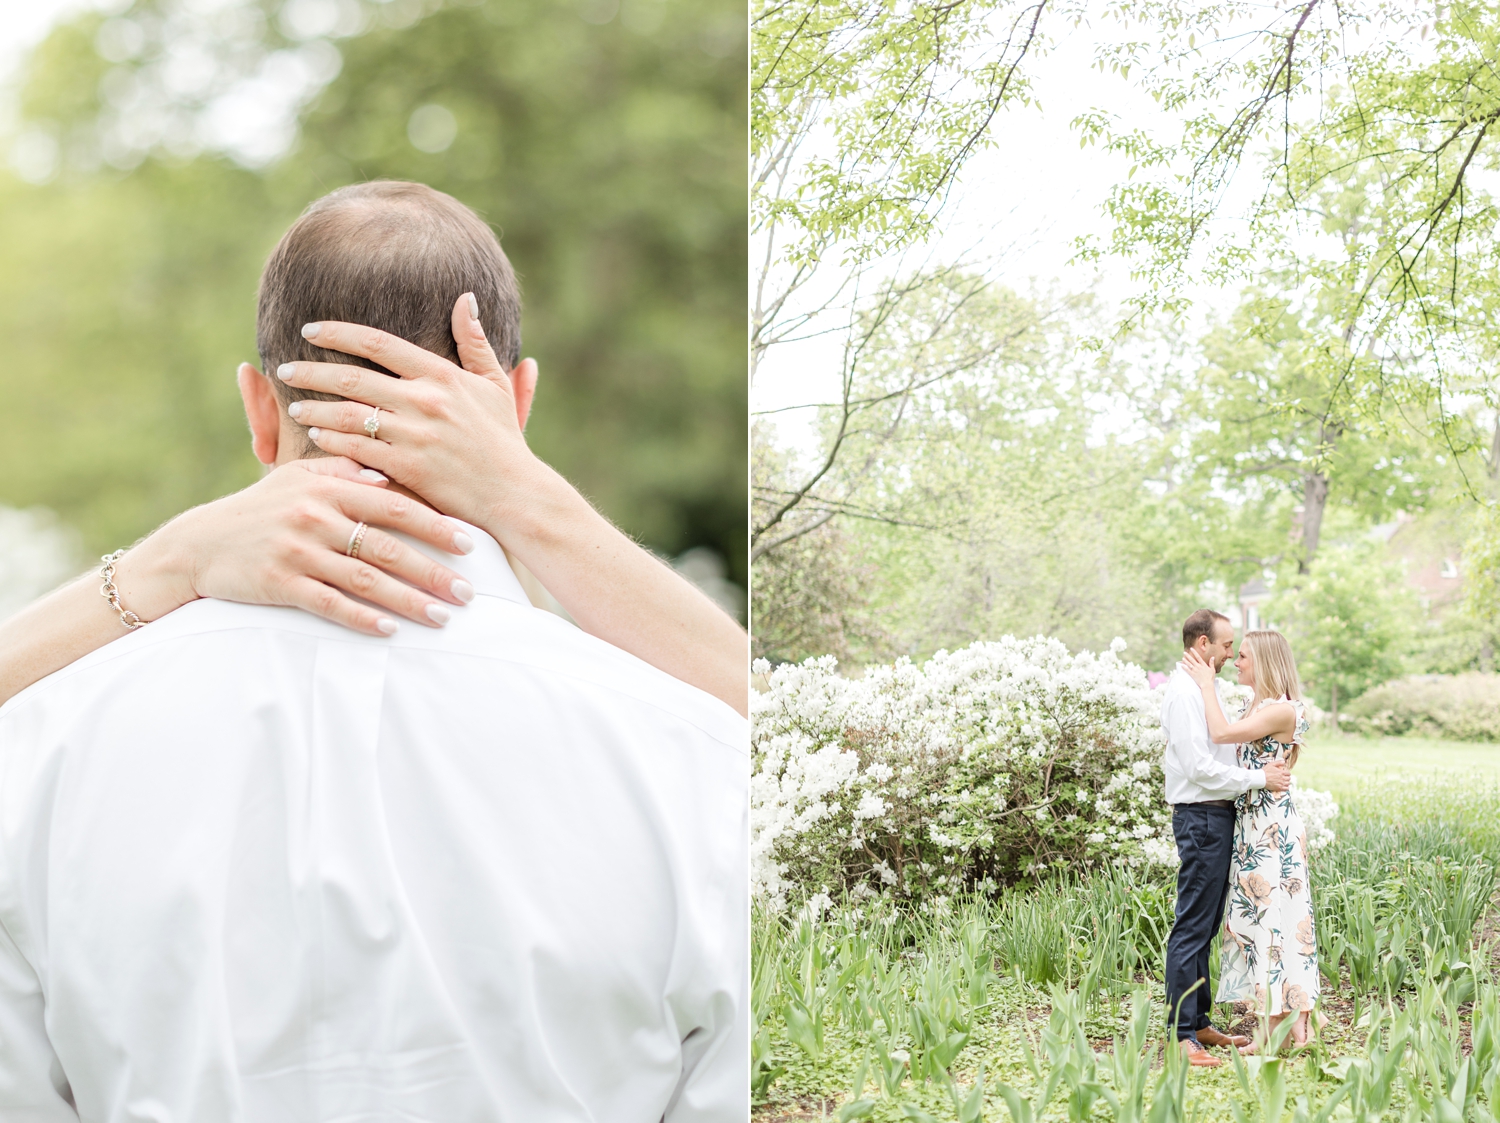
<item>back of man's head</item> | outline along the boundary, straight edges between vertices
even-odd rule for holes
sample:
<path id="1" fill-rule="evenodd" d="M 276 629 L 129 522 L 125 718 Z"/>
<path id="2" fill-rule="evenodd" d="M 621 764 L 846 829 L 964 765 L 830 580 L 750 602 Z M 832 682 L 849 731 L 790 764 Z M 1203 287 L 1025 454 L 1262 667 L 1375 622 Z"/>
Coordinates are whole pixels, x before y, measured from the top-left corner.
<path id="1" fill-rule="evenodd" d="M 291 388 L 273 374 L 278 365 L 293 361 L 323 361 L 383 369 L 371 361 L 313 346 L 302 336 L 301 327 L 309 322 L 342 321 L 380 329 L 457 363 L 458 355 L 450 324 L 455 301 L 465 292 L 475 293 L 481 322 L 499 361 L 510 370 L 520 357 L 520 291 L 513 271 L 491 228 L 470 209 L 452 197 L 419 183 L 377 181 L 340 188 L 312 203 L 278 243 L 262 274 L 258 300 L 257 345 L 265 370 L 284 405 L 301 398 L 331 399 L 330 395 Z M 318 452 L 308 441 L 309 454 Z"/>

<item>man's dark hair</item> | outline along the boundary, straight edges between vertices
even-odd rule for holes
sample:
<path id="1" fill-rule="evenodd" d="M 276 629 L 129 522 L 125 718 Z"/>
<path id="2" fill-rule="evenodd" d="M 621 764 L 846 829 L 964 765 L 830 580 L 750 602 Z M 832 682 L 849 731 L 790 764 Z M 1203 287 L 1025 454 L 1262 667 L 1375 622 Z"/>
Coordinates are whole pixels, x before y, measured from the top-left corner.
<path id="1" fill-rule="evenodd" d="M 1199 609 L 1190 614 L 1184 623 L 1182 631 L 1184 649 L 1192 647 L 1199 637 L 1206 637 L 1212 642 L 1214 629 L 1219 622 L 1230 624 L 1229 618 L 1223 614 L 1209 609 Z"/>
<path id="2" fill-rule="evenodd" d="M 478 304 L 480 320 L 499 361 L 509 371 L 519 362 L 521 301 L 516 276 L 493 231 L 477 214 L 454 198 L 420 183 L 376 181 L 340 188 L 312 203 L 279 241 L 262 274 L 258 298 L 257 347 L 266 373 L 284 405 L 302 398 L 337 400 L 336 396 L 292 388 L 274 376 L 278 365 L 292 361 L 319 361 L 350 364 L 391 373 L 363 358 L 316 347 L 300 334 L 308 322 L 342 321 L 380 329 L 457 363 L 459 354 L 451 329 L 452 308 L 460 295 L 473 291 Z"/>

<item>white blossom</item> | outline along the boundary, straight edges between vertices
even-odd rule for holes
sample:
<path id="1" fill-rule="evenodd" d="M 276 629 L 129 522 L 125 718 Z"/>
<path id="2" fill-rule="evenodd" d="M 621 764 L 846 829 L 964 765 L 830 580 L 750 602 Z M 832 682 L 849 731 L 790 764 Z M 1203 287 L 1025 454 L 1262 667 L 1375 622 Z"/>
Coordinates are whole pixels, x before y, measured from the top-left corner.
<path id="1" fill-rule="evenodd" d="M 988 871 L 997 860 L 1017 868 L 1117 857 L 1128 864 L 1175 859 L 1160 784 L 1162 738 L 1155 699 L 1140 668 L 1120 660 L 1118 642 L 1102 655 L 1070 654 L 1060 640 L 1004 638 L 937 655 L 920 668 L 908 659 L 870 668 L 858 679 L 844 679 L 828 655 L 768 671 L 768 689 L 753 695 L 752 861 L 754 890 L 778 909 L 816 893 L 852 892 L 858 886 L 903 893 L 972 884 L 969 868 Z M 1016 840 L 1016 829 L 1029 830 L 1053 857 L 1037 859 Z M 1044 776 L 1057 786 L 1044 792 Z"/>
<path id="2" fill-rule="evenodd" d="M 861 796 L 858 804 L 853 812 L 853 818 L 857 820 L 867 820 L 877 818 L 885 813 L 887 809 L 885 801 L 879 796 L 873 793 L 867 792 Z"/>
<path id="3" fill-rule="evenodd" d="M 1335 834 L 1327 824 L 1339 814 L 1339 808 L 1331 793 L 1299 787 L 1294 777 L 1291 787 L 1293 804 L 1306 829 L 1308 852 L 1314 854 L 1335 839 Z"/>

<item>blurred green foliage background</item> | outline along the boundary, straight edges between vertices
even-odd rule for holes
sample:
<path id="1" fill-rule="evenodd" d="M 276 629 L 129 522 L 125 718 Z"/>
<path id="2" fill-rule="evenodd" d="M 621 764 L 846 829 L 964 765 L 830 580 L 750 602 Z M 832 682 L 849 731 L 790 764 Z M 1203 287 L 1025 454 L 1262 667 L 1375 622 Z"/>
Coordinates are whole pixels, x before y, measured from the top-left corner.
<path id="1" fill-rule="evenodd" d="M 141 0 L 123 9 L 89 12 L 55 28 L 16 75 L 9 170 L 0 172 L 0 417 L 0 505 L 49 507 L 75 528 L 90 555 L 126 544 L 185 507 L 248 484 L 258 476 L 233 379 L 238 362 L 254 359 L 255 288 L 265 255 L 306 203 L 341 184 L 382 177 L 418 179 L 457 196 L 494 224 L 524 284 L 523 352 L 538 359 L 543 378 L 528 435 L 533 447 L 625 529 L 665 556 L 708 545 L 728 560 L 731 580 L 746 584 L 745 69 L 744 5 L 730 0 L 491 0 L 463 5 L 404 0 Z"/>

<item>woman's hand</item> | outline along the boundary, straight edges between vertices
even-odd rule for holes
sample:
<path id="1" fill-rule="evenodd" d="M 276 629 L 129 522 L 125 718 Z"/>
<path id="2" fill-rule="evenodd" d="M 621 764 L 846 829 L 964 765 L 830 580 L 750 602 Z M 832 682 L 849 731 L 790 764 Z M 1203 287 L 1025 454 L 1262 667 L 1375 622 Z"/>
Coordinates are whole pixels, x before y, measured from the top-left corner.
<path id="1" fill-rule="evenodd" d="M 115 583 L 123 607 L 150 622 L 199 597 L 298 607 L 363 633 L 388 636 L 399 628 L 391 613 L 435 627 L 447 620 L 447 603 L 466 603 L 474 594 L 467 581 L 377 527 L 400 531 L 451 553 L 467 553 L 474 545 L 458 526 L 410 498 L 387 491 L 385 476 L 342 458 L 288 463 L 242 491 L 183 513 L 125 552 L 115 567 Z M 128 633 L 101 595 L 99 573 L 92 570 L 0 623 L 0 703 L 35 682 Z M 368 524 L 356 560 L 345 553 L 358 522 Z M 354 596 L 381 607 L 357 603 Z"/>
<path id="2" fill-rule="evenodd" d="M 1211 663 L 1203 659 L 1195 649 L 1187 649 L 1180 665 L 1189 676 L 1202 688 L 1211 688 L 1216 673 Z"/>
<path id="3" fill-rule="evenodd" d="M 124 554 L 115 571 L 122 604 L 148 622 L 198 597 L 301 608 L 354 630 L 374 635 L 390 635 L 398 629 L 390 613 L 436 628 L 450 617 L 444 601 L 460 605 L 473 598 L 472 587 L 452 571 L 379 528 L 400 531 L 452 554 L 472 551 L 474 542 L 455 524 L 413 499 L 385 490 L 386 478 L 345 458 L 286 463 L 244 490 L 183 513 Z M 356 558 L 346 555 L 355 528 L 361 522 L 368 524 Z M 357 603 L 353 596 L 381 607 Z"/>
<path id="4" fill-rule="evenodd" d="M 536 363 L 526 358 L 510 373 L 502 369 L 470 308 L 473 297 L 467 293 L 455 304 L 451 326 L 464 366 L 459 366 L 393 335 L 361 326 L 332 322 L 306 325 L 304 335 L 321 347 L 367 358 L 400 376 L 396 378 L 360 366 L 302 361 L 282 365 L 274 374 L 295 388 L 334 394 L 349 400 L 334 403 L 311 399 L 294 402 L 287 411 L 294 421 L 309 428 L 309 438 L 326 453 L 348 457 L 384 473 L 448 514 L 481 527 L 515 524 L 548 470 L 528 449 L 522 432 L 536 383 Z"/>
<path id="5" fill-rule="evenodd" d="M 296 388 L 339 395 L 346 401 L 302 400 L 287 411 L 321 450 L 374 467 L 446 513 L 481 527 L 534 575 L 583 630 L 748 713 L 748 638 L 742 628 L 707 596 L 610 524 L 564 479 L 530 452 L 522 435 L 538 376 L 530 359 L 505 372 L 487 343 L 470 293 L 455 302 L 451 323 L 462 367 L 388 334 L 358 325 L 325 322 L 305 326 L 304 335 L 321 347 L 367 358 L 399 377 L 352 365 L 308 362 L 285 363 L 274 374 Z"/>

